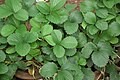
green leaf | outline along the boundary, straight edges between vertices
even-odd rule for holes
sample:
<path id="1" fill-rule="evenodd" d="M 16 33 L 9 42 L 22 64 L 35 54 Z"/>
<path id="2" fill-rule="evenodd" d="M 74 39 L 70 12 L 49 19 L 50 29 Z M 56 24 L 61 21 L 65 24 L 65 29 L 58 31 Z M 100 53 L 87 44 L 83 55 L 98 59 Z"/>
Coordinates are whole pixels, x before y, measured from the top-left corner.
<path id="1" fill-rule="evenodd" d="M 52 36 L 50 35 L 44 37 L 47 42 L 52 46 L 55 46 L 56 45 L 54 41 L 53 40 Z"/>
<path id="2" fill-rule="evenodd" d="M 34 17 L 38 14 L 38 11 L 35 5 L 32 5 L 32 6 L 28 11 L 29 16 Z M 28 2 L 29 2 L 29 1 L 28 0 Z"/>
<path id="3" fill-rule="evenodd" d="M 7 24 L 5 25 L 4 25 L 1 31 L 1 35 L 5 37 L 10 36 L 8 35 L 12 34 L 15 30 L 16 29 L 13 25 Z"/>
<path id="4" fill-rule="evenodd" d="M 7 41 L 10 45 L 16 45 L 21 42 L 23 41 L 21 34 L 17 33 L 13 33 L 15 34 L 10 34 L 12 35 L 8 36 Z"/>
<path id="5" fill-rule="evenodd" d="M 65 49 L 61 46 L 60 45 L 56 45 L 53 47 L 53 51 L 56 57 L 59 58 L 63 57 L 65 53 Z"/>
<path id="6" fill-rule="evenodd" d="M 95 76 L 93 72 L 90 68 L 82 68 L 82 71 L 84 75 L 84 79 L 82 80 L 94 80 Z"/>
<path id="7" fill-rule="evenodd" d="M 8 67 L 9 66 L 5 65 L 5 63 L 0 63 L 0 74 L 4 74 L 8 72 Z"/>
<path id="8" fill-rule="evenodd" d="M 7 38 L 3 37 L 0 37 L 0 43 L 4 44 L 7 43 Z"/>
<path id="9" fill-rule="evenodd" d="M 29 54 L 33 57 L 35 57 L 41 54 L 40 49 L 33 49 L 31 50 L 30 50 Z"/>
<path id="10" fill-rule="evenodd" d="M 57 11 L 57 12 L 60 17 L 60 23 L 58 24 L 63 24 L 64 22 L 68 20 L 68 15 L 69 15 L 66 9 L 62 8 L 62 10 Z"/>
<path id="11" fill-rule="evenodd" d="M 110 41 L 110 43 L 115 44 L 117 44 L 119 41 L 120 40 L 116 37 L 112 38 Z"/>
<path id="12" fill-rule="evenodd" d="M 85 58 L 89 58 L 91 54 L 96 48 L 95 44 L 91 43 L 93 42 L 90 42 L 86 43 L 84 47 L 83 46 L 81 53 L 82 51 L 82 56 Z"/>
<path id="13" fill-rule="evenodd" d="M 45 16 L 46 15 L 41 14 L 43 13 L 38 13 L 34 18 L 35 21 L 40 22 L 48 22 L 48 21 Z"/>
<path id="14" fill-rule="evenodd" d="M 108 34 L 112 36 L 116 36 L 120 35 L 120 24 L 114 21 L 115 22 L 112 22 L 109 26 L 108 31 L 107 29 Z M 114 27 L 113 28 L 113 26 L 114 26 Z"/>
<path id="15" fill-rule="evenodd" d="M 116 23 L 117 21 L 120 25 L 120 16 L 116 17 Z"/>
<path id="16" fill-rule="evenodd" d="M 17 68 L 18 67 L 14 64 L 10 64 L 8 67 L 8 72 L 4 75 L 6 75 L 10 78 L 8 79 L 13 79 L 14 76 L 16 72 Z"/>
<path id="17" fill-rule="evenodd" d="M 108 23 L 102 20 L 98 20 L 95 25 L 96 25 L 97 28 L 101 30 L 107 30 L 108 28 Z"/>
<path id="18" fill-rule="evenodd" d="M 42 26 L 41 32 L 43 36 L 45 36 L 49 34 L 53 31 L 53 26 L 47 24 L 47 25 Z"/>
<path id="19" fill-rule="evenodd" d="M 76 8 L 78 6 L 75 4 L 66 4 L 65 8 L 66 8 L 68 12 L 69 12 Z"/>
<path id="20" fill-rule="evenodd" d="M 51 48 L 47 46 L 41 48 L 43 53 L 47 54 L 48 55 L 52 53 L 53 52 Z"/>
<path id="21" fill-rule="evenodd" d="M 96 17 L 94 13 L 92 12 L 87 12 L 84 16 L 85 21 L 90 24 L 95 24 L 96 20 Z"/>
<path id="22" fill-rule="evenodd" d="M 77 51 L 76 48 L 72 48 L 74 49 L 67 49 L 65 50 L 65 54 L 68 56 L 72 56 L 76 54 Z"/>
<path id="23" fill-rule="evenodd" d="M 59 30 L 53 30 L 53 32 L 51 34 L 53 39 L 55 43 L 60 43 L 62 39 L 62 32 Z"/>
<path id="24" fill-rule="evenodd" d="M 79 26 L 78 23 L 74 22 L 76 23 L 73 23 L 68 21 L 64 23 L 64 28 L 67 34 L 71 34 L 75 33 L 78 29 Z"/>
<path id="25" fill-rule="evenodd" d="M 101 18 L 106 18 L 108 15 L 108 10 L 106 9 L 100 9 L 96 10 L 96 15 Z"/>
<path id="26" fill-rule="evenodd" d="M 77 47 L 78 43 L 75 37 L 71 36 L 67 36 L 69 37 L 64 38 L 61 43 L 61 45 L 65 47 L 66 48 L 73 48 Z"/>
<path id="27" fill-rule="evenodd" d="M 97 8 L 97 2 L 95 0 L 89 1 L 91 0 L 86 0 L 80 3 L 80 9 L 82 12 L 86 12 L 93 11 Z"/>
<path id="28" fill-rule="evenodd" d="M 92 58 L 93 63 L 99 67 L 103 67 L 107 65 L 105 64 L 107 64 L 109 60 L 109 56 L 107 52 L 105 51 L 101 51 L 103 50 L 94 52 L 93 51 Z"/>
<path id="29" fill-rule="evenodd" d="M 39 69 L 39 74 L 40 72 L 41 76 L 46 77 L 51 77 L 57 72 L 57 68 L 58 69 L 56 64 L 52 62 L 47 62 L 49 63 L 44 64 L 40 70 Z"/>
<path id="30" fill-rule="evenodd" d="M 105 42 L 102 41 L 98 42 L 97 47 L 98 47 L 100 51 L 107 51 L 105 52 L 109 54 L 110 55 L 111 55 L 113 51 L 113 49 L 109 42 Z"/>
<path id="31" fill-rule="evenodd" d="M 24 9 L 20 9 L 19 11 L 14 14 L 14 17 L 19 20 L 22 21 L 26 21 L 28 18 L 28 12 Z"/>
<path id="32" fill-rule="evenodd" d="M 43 14 L 49 14 L 50 13 L 50 9 L 48 4 L 47 3 L 42 1 L 42 2 L 37 3 L 36 6 L 39 11 Z"/>
<path id="33" fill-rule="evenodd" d="M 1 50 L 0 51 L 0 62 L 3 62 L 4 61 L 6 57 L 5 53 Z"/>
<path id="34" fill-rule="evenodd" d="M 22 6 L 19 0 L 6 0 L 5 3 L 7 6 L 8 6 L 15 12 L 19 11 L 22 7 Z"/>
<path id="35" fill-rule="evenodd" d="M 77 71 L 82 67 L 78 67 L 78 65 L 74 65 L 76 64 L 70 62 L 70 61 L 67 60 L 66 63 L 65 61 L 61 67 L 62 70 L 68 70 L 73 71 Z"/>
<path id="36" fill-rule="evenodd" d="M 25 56 L 29 53 L 30 49 L 30 45 L 26 43 L 20 43 L 16 45 L 15 48 L 15 49 L 20 56 Z"/>
<path id="37" fill-rule="evenodd" d="M 78 62 L 79 65 L 84 66 L 87 64 L 86 59 L 84 58 L 80 58 Z"/>
<path id="38" fill-rule="evenodd" d="M 83 19 L 82 13 L 76 10 L 74 11 L 70 14 L 69 20 L 70 18 L 70 22 L 72 22 L 75 23 L 73 22 L 78 23 L 82 23 Z"/>
<path id="39" fill-rule="evenodd" d="M 73 76 L 70 72 L 66 70 L 61 70 L 63 71 L 59 71 L 55 79 L 56 80 L 74 80 L 73 77 Z"/>
<path id="40" fill-rule="evenodd" d="M 109 14 L 108 13 L 107 19 L 106 17 L 105 21 L 108 21 L 113 19 L 117 16 Z M 116 21 L 117 21 L 117 20 L 116 19 Z"/>
<path id="41" fill-rule="evenodd" d="M 78 71 L 77 72 L 74 77 L 75 80 L 83 80 L 84 76 L 83 72 L 80 70 Z"/>
<path id="42" fill-rule="evenodd" d="M 16 29 L 15 33 L 18 33 L 24 35 L 27 31 L 27 29 L 25 25 L 21 25 Z"/>
<path id="43" fill-rule="evenodd" d="M 9 47 L 6 49 L 6 53 L 9 54 L 15 53 L 15 47 Z"/>
<path id="44" fill-rule="evenodd" d="M 78 47 L 80 47 L 80 48 L 84 46 L 87 42 L 87 38 L 85 34 L 81 32 L 80 32 L 78 36 Z"/>
<path id="45" fill-rule="evenodd" d="M 92 35 L 96 34 L 98 31 L 98 27 L 97 29 L 94 25 L 90 25 L 89 27 L 88 25 L 88 32 Z"/>
<path id="46" fill-rule="evenodd" d="M 10 10 L 9 9 L 6 5 L 0 5 L 0 18 L 4 18 L 10 16 L 12 14 L 14 13 Z"/>
<path id="47" fill-rule="evenodd" d="M 58 10 L 62 7 L 63 7 L 66 2 L 66 0 L 50 0 L 50 9 L 53 11 Z"/>
<path id="48" fill-rule="evenodd" d="M 35 42 L 38 38 L 38 34 L 35 32 L 27 32 L 24 37 L 24 41 L 28 43 L 30 43 Z"/>
<path id="49" fill-rule="evenodd" d="M 46 16 L 46 20 L 47 19 L 51 22 L 57 24 L 59 24 L 61 21 L 61 19 L 58 13 L 57 12 L 53 12 L 53 13 Z"/>
<path id="50" fill-rule="evenodd" d="M 2 74 L 4 75 L 0 75 L 0 80 L 10 80 L 9 76 Z"/>
<path id="51" fill-rule="evenodd" d="M 30 7 L 35 3 L 35 0 L 24 0 L 22 1 L 28 9 Z"/>
<path id="52" fill-rule="evenodd" d="M 103 0 L 104 5 L 108 8 L 112 8 L 114 6 L 115 2 L 114 0 Z"/>
<path id="53" fill-rule="evenodd" d="M 86 30 L 87 24 L 84 20 L 81 25 L 81 26 L 84 30 L 85 28 Z"/>

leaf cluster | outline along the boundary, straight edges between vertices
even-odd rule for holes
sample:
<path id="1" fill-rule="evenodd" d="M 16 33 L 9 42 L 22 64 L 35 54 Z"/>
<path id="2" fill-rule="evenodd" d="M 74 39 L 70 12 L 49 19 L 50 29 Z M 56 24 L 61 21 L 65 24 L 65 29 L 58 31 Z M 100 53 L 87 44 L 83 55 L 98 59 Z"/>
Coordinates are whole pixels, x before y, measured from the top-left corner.
<path id="1" fill-rule="evenodd" d="M 67 0 L 51 0 L 48 2 L 43 1 L 37 2 L 34 0 L 5 0 L 4 4 L 0 5 L 0 80 L 12 80 L 15 74 L 18 69 L 24 70 L 28 70 L 30 71 L 32 67 L 33 72 L 35 71 L 34 67 L 37 67 L 41 76 L 47 80 L 94 80 L 95 75 L 94 74 L 93 67 L 97 71 L 104 72 L 109 74 L 111 80 L 119 80 L 120 76 L 116 68 L 117 67 L 116 62 L 117 57 L 119 57 L 119 53 L 117 51 L 116 46 L 120 44 L 120 8 L 116 6 L 120 4 L 120 0 L 85 0 L 80 3 L 80 10 L 75 10 L 76 4 L 65 4 Z M 105 79 L 105 77 L 102 78 Z"/>

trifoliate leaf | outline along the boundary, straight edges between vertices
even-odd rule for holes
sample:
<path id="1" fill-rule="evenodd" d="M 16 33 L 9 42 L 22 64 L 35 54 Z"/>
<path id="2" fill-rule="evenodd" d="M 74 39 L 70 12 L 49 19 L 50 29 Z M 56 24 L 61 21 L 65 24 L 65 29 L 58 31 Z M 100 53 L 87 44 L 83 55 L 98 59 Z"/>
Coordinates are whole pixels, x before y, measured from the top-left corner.
<path id="1" fill-rule="evenodd" d="M 67 36 L 69 37 L 64 38 L 61 43 L 61 45 L 65 47 L 66 48 L 73 48 L 77 47 L 78 43 L 75 37 L 71 36 Z"/>
<path id="2" fill-rule="evenodd" d="M 55 63 L 49 62 L 45 64 L 44 64 L 40 70 L 39 69 L 39 74 L 40 72 L 41 76 L 46 77 L 51 77 L 56 73 L 57 69 L 57 65 Z"/>

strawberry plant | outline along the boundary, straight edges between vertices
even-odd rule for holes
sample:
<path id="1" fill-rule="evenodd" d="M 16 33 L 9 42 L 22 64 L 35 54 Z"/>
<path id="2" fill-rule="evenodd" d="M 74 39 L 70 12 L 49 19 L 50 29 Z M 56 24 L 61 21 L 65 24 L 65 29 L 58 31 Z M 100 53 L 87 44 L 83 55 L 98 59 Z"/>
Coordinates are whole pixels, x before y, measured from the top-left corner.
<path id="1" fill-rule="evenodd" d="M 39 79 L 36 77 L 36 73 L 39 72 L 38 76 L 40 76 L 46 80 L 104 80 L 120 80 L 119 70 L 120 66 L 120 36 L 120 7 L 119 9 L 120 1 L 118 0 L 85 0 L 80 3 L 80 10 L 76 10 L 76 4 L 66 4 L 66 0 L 51 0 L 48 2 L 43 1 L 27 0 L 5 0 L 5 2 L 0 5 L 0 80 L 14 80 L 16 75 L 18 71 L 23 71 L 29 73 L 35 79 Z M 95 71 L 99 72 L 99 75 L 96 77 Z"/>

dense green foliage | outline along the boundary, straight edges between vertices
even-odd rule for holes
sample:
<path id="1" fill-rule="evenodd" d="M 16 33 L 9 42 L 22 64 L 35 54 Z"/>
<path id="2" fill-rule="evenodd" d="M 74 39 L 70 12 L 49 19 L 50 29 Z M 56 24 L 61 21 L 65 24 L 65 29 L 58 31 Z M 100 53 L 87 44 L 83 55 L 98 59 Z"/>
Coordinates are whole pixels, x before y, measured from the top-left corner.
<path id="1" fill-rule="evenodd" d="M 0 80 L 12 80 L 15 73 L 18 69 L 24 70 L 31 69 L 32 66 L 39 68 L 39 72 L 41 76 L 47 80 L 90 80 L 94 80 L 95 74 L 94 76 L 94 71 L 106 72 L 110 76 L 110 80 L 120 80 L 120 76 L 117 71 L 117 66 L 115 63 L 117 58 L 120 53 L 117 53 L 115 46 L 120 44 L 120 8 L 116 6 L 120 4 L 120 0 L 86 0 L 80 3 L 80 11 L 73 9 L 77 6 L 74 4 L 69 4 L 65 5 L 66 0 L 51 0 L 47 3 L 43 1 L 36 3 L 35 0 L 5 0 L 4 4 L 0 5 Z M 105 77 L 102 78 L 105 80 Z"/>

